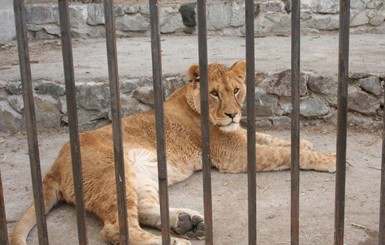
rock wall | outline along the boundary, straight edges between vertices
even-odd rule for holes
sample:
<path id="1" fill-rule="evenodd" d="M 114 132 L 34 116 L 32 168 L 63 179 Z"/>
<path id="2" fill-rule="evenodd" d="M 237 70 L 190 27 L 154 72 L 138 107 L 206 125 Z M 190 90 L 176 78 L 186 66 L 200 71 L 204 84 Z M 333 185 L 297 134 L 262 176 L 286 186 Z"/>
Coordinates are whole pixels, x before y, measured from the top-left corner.
<path id="1" fill-rule="evenodd" d="M 207 7 L 207 26 L 209 34 L 232 35 L 244 35 L 245 31 L 244 1 L 223 1 L 213 2 L 209 1 Z M 255 36 L 278 35 L 288 35 L 290 31 L 290 1 L 284 0 L 262 0 L 256 1 L 255 14 Z M 301 12 L 301 26 L 303 34 L 329 31 L 334 31 L 338 29 L 339 0 L 303 0 Z M 385 33 L 385 2 L 381 0 L 351 0 L 351 30 L 355 33 Z M 105 35 L 103 4 L 70 4 L 72 35 L 79 38 L 100 37 Z M 39 39 L 45 39 L 56 38 L 60 36 L 58 9 L 57 4 L 27 4 L 26 9 L 28 34 L 32 37 Z M 176 34 L 196 34 L 197 16 L 195 3 L 186 4 L 166 5 L 161 6 L 160 21 L 160 31 L 164 34 L 178 33 Z M 150 23 L 148 4 L 135 4 L 133 5 L 115 5 L 115 11 L 117 36 L 138 36 L 149 35 L 149 21 Z"/>
<path id="2" fill-rule="evenodd" d="M 291 111 L 290 84 L 291 70 L 287 70 L 274 74 L 267 74 L 261 73 L 256 75 L 257 82 L 255 95 L 256 113 L 256 122 L 259 127 L 278 127 L 289 128 Z M 372 74 L 351 74 L 349 85 L 348 105 L 349 109 L 349 124 L 363 128 L 382 128 L 383 97 L 384 93 L 382 84 L 385 78 L 371 75 Z M 323 122 L 336 124 L 337 87 L 336 78 L 324 76 L 315 76 L 309 73 L 303 73 L 301 77 L 300 96 L 300 113 L 303 123 L 308 124 Z M 79 122 L 81 129 L 93 128 L 110 122 L 109 88 L 106 80 L 77 82 L 76 90 Z M 33 82 L 34 90 L 34 100 L 36 111 L 36 117 L 38 128 L 59 128 L 68 124 L 65 92 L 64 85 L 60 82 L 54 81 L 38 80 Z M 0 131 L 16 132 L 24 129 L 22 89 L 20 82 L 8 82 L 0 81 Z M 138 79 L 121 79 L 121 108 L 122 116 L 149 110 L 153 107 L 153 87 L 151 78 L 142 78 Z M 186 83 L 184 76 L 174 76 L 163 79 L 164 93 L 165 97 L 169 96 L 172 92 Z M 244 117 L 246 110 L 246 105 L 244 105 Z"/>
<path id="3" fill-rule="evenodd" d="M 291 99 L 291 70 L 286 70 L 279 73 L 268 75 L 260 74 L 261 81 L 256 87 L 255 101 L 256 105 L 256 116 L 257 125 L 262 126 L 274 126 L 286 128 L 290 128 L 290 117 L 292 108 Z M 350 75 L 348 90 L 348 108 L 349 112 L 348 121 L 350 125 L 362 128 L 382 128 L 383 100 L 383 85 L 385 78 L 363 73 L 355 73 Z M 326 122 L 336 126 L 336 113 L 338 94 L 338 86 L 336 78 L 328 76 L 315 76 L 309 73 L 302 73 L 300 81 L 300 115 L 302 119 L 308 119 L 301 121 L 305 124 L 312 124 L 322 122 Z"/>

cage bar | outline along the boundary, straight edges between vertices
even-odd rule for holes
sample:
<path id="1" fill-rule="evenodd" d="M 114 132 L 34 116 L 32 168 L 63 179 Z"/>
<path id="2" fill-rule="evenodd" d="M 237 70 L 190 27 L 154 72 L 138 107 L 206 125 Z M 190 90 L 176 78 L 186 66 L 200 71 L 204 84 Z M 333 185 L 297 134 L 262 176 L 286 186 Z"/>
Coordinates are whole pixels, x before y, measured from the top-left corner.
<path id="1" fill-rule="evenodd" d="M 1 169 L 0 172 L 0 244 L 8 245 L 9 244 L 8 239 L 8 234 L 7 227 L 6 216 L 4 200 L 4 196 L 2 182 L 1 173 Z"/>
<path id="2" fill-rule="evenodd" d="M 41 169 L 39 152 L 37 132 L 35 110 L 33 96 L 33 92 L 31 72 L 27 34 L 26 27 L 24 0 L 14 0 L 14 6 L 17 41 L 19 60 L 21 80 L 22 84 L 24 107 L 24 115 L 26 127 L 30 164 L 31 168 L 32 184 L 35 208 L 37 228 L 38 228 L 38 236 L 40 245 L 44 245 L 48 244 L 47 225 L 46 226 L 45 210 L 43 198 Z"/>
<path id="3" fill-rule="evenodd" d="M 291 119 L 291 244 L 295 245 L 299 244 L 299 172 L 300 150 L 299 146 L 300 138 L 300 0 L 292 0 L 291 25 L 291 83 L 292 110 Z"/>
<path id="4" fill-rule="evenodd" d="M 87 235 L 85 223 L 85 212 L 83 190 L 83 181 L 82 170 L 81 153 L 79 140 L 79 136 L 77 112 L 76 92 L 75 83 L 73 60 L 70 24 L 68 2 L 67 0 L 59 0 L 59 9 L 60 19 L 61 35 L 63 62 L 66 92 L 66 97 L 68 112 L 68 119 L 70 139 L 72 169 L 76 202 L 77 223 L 79 244 L 87 244 Z"/>
<path id="5" fill-rule="evenodd" d="M 380 208 L 379 229 L 379 240 L 378 244 L 380 245 L 385 244 L 385 111 L 384 109 L 383 116 L 383 132 L 382 153 L 382 157 L 381 178 L 381 182 L 380 201 Z M 384 102 L 385 100 L 385 95 L 384 97 Z"/>
<path id="6" fill-rule="evenodd" d="M 114 157 L 115 165 L 115 176 L 118 206 L 118 214 L 120 238 L 120 244 L 129 244 L 129 237 L 128 228 L 129 226 L 127 216 L 126 189 L 126 185 L 124 159 L 121 124 L 120 99 L 120 93 L 118 69 L 117 52 L 115 33 L 114 8 L 112 0 L 104 0 L 105 27 L 106 31 L 106 42 L 108 65 L 110 96 L 111 105 L 112 125 Z"/>
<path id="7" fill-rule="evenodd" d="M 348 76 L 349 54 L 349 35 L 350 13 L 350 0 L 340 0 L 339 43 L 338 66 L 338 102 L 337 109 L 338 107 L 337 116 L 337 152 L 336 181 L 335 204 L 335 234 L 334 239 L 335 245 L 343 245 L 344 237 L 344 223 L 345 201 L 346 162 L 346 153 L 347 131 L 347 111 L 348 89 Z"/>
<path id="8" fill-rule="evenodd" d="M 166 157 L 166 145 L 164 125 L 164 111 L 163 106 L 164 96 L 162 86 L 162 69 L 161 50 L 160 35 L 159 12 L 158 0 L 150 0 L 150 14 L 151 36 L 152 65 L 153 75 L 154 94 L 156 134 L 157 150 L 158 172 L 159 193 L 160 201 L 161 225 L 162 241 L 163 245 L 167 245 L 170 244 L 169 207 L 168 192 L 167 164 Z"/>
<path id="9" fill-rule="evenodd" d="M 212 206 L 211 168 L 210 151 L 209 119 L 208 96 L 208 72 L 207 37 L 206 5 L 206 0 L 197 0 L 198 26 L 198 39 L 199 61 L 200 104 L 201 106 L 201 122 L 202 144 L 202 156 L 203 184 L 204 206 L 205 228 L 205 245 L 213 245 L 213 229 Z"/>
<path id="10" fill-rule="evenodd" d="M 248 155 L 247 159 L 248 163 L 248 233 L 249 245 L 255 245 L 257 240 L 257 231 L 256 224 L 257 226 L 256 195 L 256 143 L 255 114 L 256 116 L 255 107 L 255 50 L 254 27 L 254 0 L 246 0 L 245 3 L 246 49 L 246 74 L 247 96 L 247 149 Z"/>

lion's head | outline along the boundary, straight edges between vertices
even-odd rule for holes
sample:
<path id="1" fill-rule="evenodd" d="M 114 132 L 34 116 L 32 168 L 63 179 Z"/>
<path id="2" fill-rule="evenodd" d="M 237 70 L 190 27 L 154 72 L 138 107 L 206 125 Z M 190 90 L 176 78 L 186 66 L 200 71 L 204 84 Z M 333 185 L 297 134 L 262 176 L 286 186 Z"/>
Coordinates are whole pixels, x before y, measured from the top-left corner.
<path id="1" fill-rule="evenodd" d="M 208 67 L 208 80 L 209 102 L 209 118 L 211 123 L 218 126 L 223 131 L 230 132 L 238 129 L 241 117 L 241 107 L 246 94 L 245 76 L 246 76 L 246 63 L 242 60 L 232 65 L 230 68 L 220 64 L 210 64 Z M 200 113 L 200 92 L 199 69 L 198 65 L 193 65 L 189 68 L 187 76 L 190 83 L 189 93 L 187 97 L 187 100 L 192 109 Z"/>

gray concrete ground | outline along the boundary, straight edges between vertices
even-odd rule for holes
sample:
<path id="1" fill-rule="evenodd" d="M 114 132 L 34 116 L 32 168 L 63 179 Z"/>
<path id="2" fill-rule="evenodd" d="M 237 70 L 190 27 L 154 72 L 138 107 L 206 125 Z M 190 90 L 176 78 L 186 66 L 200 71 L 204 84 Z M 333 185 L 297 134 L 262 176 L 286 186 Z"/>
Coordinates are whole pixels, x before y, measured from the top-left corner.
<path id="1" fill-rule="evenodd" d="M 381 133 L 369 133 L 350 130 L 348 136 L 348 159 L 346 193 L 346 199 L 345 244 L 351 245 L 376 244 L 378 232 L 379 214 L 381 143 Z M 306 171 L 302 171 L 301 175 L 300 198 L 300 244 L 319 245 L 333 244 L 335 174 Z M 230 174 L 220 174 L 213 169 L 212 178 L 214 230 L 214 242 L 219 245 L 247 244 L 247 176 L 243 174 L 234 175 Z M 290 244 L 290 171 L 257 173 L 258 244 L 268 245 L 275 244 Z M 10 136 L 0 133 L 0 167 L 4 184 L 7 216 L 9 231 L 13 230 L 14 222 L 18 220 L 23 211 L 29 206 L 32 200 L 31 182 L 26 139 L 25 135 L 19 134 Z M 56 245 L 77 244 L 76 216 L 74 207 L 64 204 L 56 207 L 48 216 L 48 224 L 50 244 Z M 196 173 L 189 179 L 170 188 L 170 205 L 176 207 L 183 207 L 192 208 L 203 212 L 202 187 L 202 173 Z M 43 133 L 39 138 L 42 167 L 42 171 L 46 172 L 56 155 L 61 145 L 66 141 L 68 137 L 66 132 Z M 303 138 L 313 141 L 317 150 L 324 152 L 334 152 L 336 132 L 332 129 L 318 128 L 305 128 L 302 134 Z M 89 244 L 94 245 L 106 244 L 99 234 L 103 224 L 94 216 L 88 213 L 87 222 Z M 39 244 L 35 227 L 28 238 L 28 244 Z M 290 138 L 290 131 L 270 131 L 266 132 L 285 138 Z M 194 241 L 192 245 L 203 245 L 204 241 Z"/>
<path id="2" fill-rule="evenodd" d="M 350 130 L 348 140 L 348 156 L 346 206 L 346 245 L 376 244 L 379 216 L 381 144 L 381 132 L 376 132 Z M 302 244 L 314 244 L 327 245 L 333 243 L 334 188 L 335 182 L 335 174 L 306 171 L 301 173 L 300 239 Z M 223 175 L 213 170 L 214 242 L 219 245 L 247 244 L 247 175 Z M 258 173 L 258 244 L 290 244 L 290 172 Z M 26 137 L 23 133 L 10 135 L 2 133 L 0 137 L 0 167 L 2 175 L 8 226 L 10 233 L 22 213 L 31 204 L 32 196 Z M 337 75 L 337 59 L 338 35 L 328 35 L 326 36 L 305 36 L 302 41 L 302 68 L 323 75 Z M 380 35 L 352 35 L 351 44 L 351 71 L 384 74 L 385 62 L 384 58 L 385 39 Z M 74 53 L 76 76 L 78 80 L 87 80 L 107 76 L 104 39 L 96 40 L 74 40 Z M 151 75 L 150 38 L 118 39 L 120 76 L 139 77 Z M 184 73 L 190 64 L 198 62 L 197 37 L 175 37 L 163 36 L 162 41 L 163 69 L 166 74 Z M 43 78 L 61 81 L 63 76 L 60 46 L 56 40 L 30 43 L 33 79 Z M 268 37 L 256 40 L 256 70 L 261 71 L 274 71 L 290 67 L 290 37 Z M 77 233 L 74 208 L 67 205 L 59 205 L 48 216 L 48 225 L 51 244 L 76 244 Z M 198 172 L 188 180 L 176 185 L 170 189 L 170 206 L 188 207 L 203 211 L 202 190 L 202 175 Z M 229 64 L 245 56 L 244 39 L 235 37 L 216 37 L 208 38 L 209 60 Z M 67 139 L 67 132 L 43 132 L 39 137 L 42 171 L 46 172 L 62 145 Z M 304 128 L 303 137 L 315 142 L 315 149 L 325 152 L 335 152 L 335 130 L 324 125 L 312 128 Z M 0 80 L 18 80 L 19 74 L 16 47 L 10 42 L 10 47 L 0 52 Z M 99 234 L 102 224 L 97 218 L 89 214 L 87 220 L 89 244 L 94 245 L 105 244 Z M 29 244 L 38 244 L 35 228 L 28 237 Z M 285 138 L 290 138 L 290 131 L 267 131 Z M 204 241 L 194 241 L 194 245 L 204 244 Z"/>
<path id="3" fill-rule="evenodd" d="M 338 35 L 317 35 L 313 36 L 303 36 L 301 43 L 301 69 L 323 75 L 336 75 L 338 71 L 337 59 L 338 55 Z M 385 40 L 384 35 L 368 34 L 361 35 L 351 35 L 350 52 L 350 72 L 366 72 L 380 75 L 385 73 L 385 62 L 384 58 Z M 89 80 L 108 76 L 105 39 L 73 40 L 73 48 L 75 75 L 76 80 Z M 151 47 L 150 38 L 126 38 L 117 40 L 119 67 L 119 75 L 133 78 L 152 75 L 151 60 Z M 162 36 L 161 41 L 163 70 L 164 74 L 184 74 L 191 63 L 198 63 L 198 48 L 196 36 Z M 30 56 L 33 79 L 45 78 L 51 80 L 64 81 L 60 41 L 35 41 L 30 43 Z M 255 39 L 256 70 L 265 72 L 280 71 L 290 67 L 290 37 L 267 37 Z M 245 58 L 245 38 L 237 37 L 209 36 L 208 41 L 209 62 L 219 62 L 227 64 L 231 64 L 237 60 Z M 6 50 L 0 51 L 0 80 L 10 81 L 19 79 L 20 75 L 18 64 L 18 59 L 15 43 L 11 43 L 11 47 Z"/>

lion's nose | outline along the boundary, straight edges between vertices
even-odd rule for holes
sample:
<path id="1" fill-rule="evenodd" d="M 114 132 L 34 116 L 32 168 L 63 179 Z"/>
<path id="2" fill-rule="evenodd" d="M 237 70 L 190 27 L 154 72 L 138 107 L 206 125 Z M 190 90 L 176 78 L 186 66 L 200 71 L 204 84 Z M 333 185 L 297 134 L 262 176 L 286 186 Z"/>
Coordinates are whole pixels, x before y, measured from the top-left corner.
<path id="1" fill-rule="evenodd" d="M 233 113 L 226 113 L 224 114 L 232 119 L 237 115 L 237 112 Z"/>

